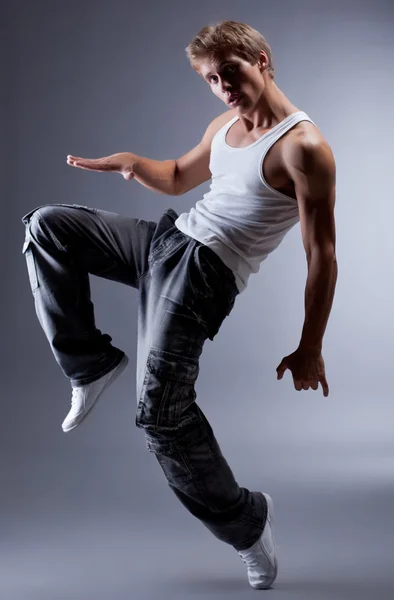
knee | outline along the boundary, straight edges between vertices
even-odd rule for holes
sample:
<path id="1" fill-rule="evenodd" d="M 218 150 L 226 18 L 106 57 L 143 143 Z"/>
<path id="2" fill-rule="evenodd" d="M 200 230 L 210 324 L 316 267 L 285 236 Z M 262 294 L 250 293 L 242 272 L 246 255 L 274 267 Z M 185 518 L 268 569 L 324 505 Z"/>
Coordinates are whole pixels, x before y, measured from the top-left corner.
<path id="1" fill-rule="evenodd" d="M 59 222 L 59 207 L 55 205 L 43 205 L 31 211 L 25 219 L 27 233 L 27 237 L 34 242 L 44 244 L 49 241 L 59 247 L 59 243 L 55 231 L 55 224 Z"/>
<path id="2" fill-rule="evenodd" d="M 45 213 L 45 206 L 35 210 L 30 213 L 28 221 L 26 225 L 27 230 L 30 234 L 30 236 L 33 240 L 37 240 L 37 238 L 42 236 L 43 232 L 45 236 L 45 232 L 41 226 L 41 214 L 43 210 Z"/>
<path id="3" fill-rule="evenodd" d="M 33 215 L 32 220 L 36 222 L 39 221 L 43 221 L 49 225 L 57 221 L 59 217 L 59 211 L 63 208 L 54 204 L 44 205 L 39 207 L 34 211 Z"/>

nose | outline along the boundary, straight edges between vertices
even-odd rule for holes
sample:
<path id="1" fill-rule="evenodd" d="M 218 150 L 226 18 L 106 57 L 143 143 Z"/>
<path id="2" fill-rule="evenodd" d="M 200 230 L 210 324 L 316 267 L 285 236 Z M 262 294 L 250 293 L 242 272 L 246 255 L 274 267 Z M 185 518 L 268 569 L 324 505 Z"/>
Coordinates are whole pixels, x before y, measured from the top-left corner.
<path id="1" fill-rule="evenodd" d="M 220 84 L 221 92 L 224 94 L 228 94 L 226 93 L 231 92 L 232 86 L 230 83 L 222 79 L 221 78 Z"/>

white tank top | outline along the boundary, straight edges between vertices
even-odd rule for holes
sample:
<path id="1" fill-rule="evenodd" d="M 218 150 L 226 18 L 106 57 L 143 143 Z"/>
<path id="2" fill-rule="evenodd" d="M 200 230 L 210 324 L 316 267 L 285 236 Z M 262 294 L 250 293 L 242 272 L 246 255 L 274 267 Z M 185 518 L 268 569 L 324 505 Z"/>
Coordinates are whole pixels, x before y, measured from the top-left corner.
<path id="1" fill-rule="evenodd" d="M 225 138 L 228 130 L 238 119 L 237 115 L 217 132 L 212 141 L 209 167 L 212 175 L 210 189 L 189 213 L 181 213 L 174 224 L 184 233 L 210 247 L 233 272 L 240 293 L 246 288 L 250 274 L 258 272 L 262 261 L 278 246 L 286 234 L 299 220 L 298 204 L 296 200 L 277 191 L 269 186 L 263 176 L 263 161 L 268 151 L 275 142 L 298 123 L 302 121 L 309 121 L 314 124 L 305 112 L 299 111 L 288 116 L 253 143 L 245 147 L 235 148 L 228 145 Z"/>

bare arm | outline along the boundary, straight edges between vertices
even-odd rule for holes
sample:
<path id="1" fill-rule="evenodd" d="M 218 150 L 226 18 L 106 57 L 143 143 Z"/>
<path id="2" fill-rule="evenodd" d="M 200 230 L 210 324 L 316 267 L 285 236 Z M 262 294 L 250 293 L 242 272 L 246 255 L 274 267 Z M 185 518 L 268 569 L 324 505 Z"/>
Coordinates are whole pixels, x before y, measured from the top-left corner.
<path id="1" fill-rule="evenodd" d="M 325 141 L 310 139 L 301 139 L 300 143 L 294 146 L 287 156 L 289 173 L 291 174 L 295 187 L 300 214 L 300 220 L 303 242 L 307 257 L 308 271 L 305 293 L 305 319 L 300 344 L 300 348 L 319 353 L 322 348 L 322 341 L 332 305 L 337 277 L 337 266 L 335 248 L 335 223 L 334 216 L 335 194 L 335 162 L 330 148 Z"/>
<path id="2" fill-rule="evenodd" d="M 187 166 L 178 171 L 177 160 L 156 160 L 142 157 L 130 152 L 123 152 L 96 159 L 88 159 L 71 155 L 67 155 L 67 163 L 71 166 L 86 170 L 102 172 L 113 172 L 120 173 L 127 180 L 135 179 L 142 185 L 155 192 L 170 195 L 179 195 L 185 193 L 189 181 L 193 180 L 193 185 L 190 185 L 189 189 L 206 180 L 204 174 L 204 179 L 196 183 L 200 170 L 192 168 L 198 160 L 199 151 L 198 147 L 186 155 Z M 185 161 L 181 159 L 181 166 Z"/>
<path id="3" fill-rule="evenodd" d="M 330 393 L 325 373 L 325 366 L 322 354 L 322 341 L 333 300 L 337 276 L 337 267 L 335 249 L 335 225 L 334 216 L 335 194 L 335 162 L 330 148 L 324 140 L 301 135 L 297 143 L 289 145 L 284 156 L 285 164 L 294 183 L 299 208 L 302 237 L 307 257 L 308 273 L 305 291 L 305 319 L 299 345 L 295 352 L 283 358 L 277 369 L 278 379 L 282 379 L 287 368 L 291 370 L 296 390 L 317 390 L 320 382 L 325 398 Z"/>
<path id="4" fill-rule="evenodd" d="M 233 115 L 233 111 L 226 111 L 210 123 L 200 143 L 186 154 L 177 160 L 155 160 L 139 156 L 133 153 L 127 152 L 118 153 L 97 159 L 87 159 L 71 155 L 67 155 L 67 162 L 70 166 L 102 172 L 118 172 L 127 180 L 135 179 L 141 184 L 155 192 L 170 195 L 181 195 L 210 179 L 211 175 L 209 168 L 209 163 L 212 139 L 216 133 Z"/>
<path id="5" fill-rule="evenodd" d="M 171 159 L 162 161 L 141 157 L 134 154 L 130 153 L 131 167 L 135 179 L 146 188 L 158 193 L 170 195 L 178 195 L 177 191 L 175 174 L 176 172 L 176 161 Z"/>
<path id="6" fill-rule="evenodd" d="M 136 180 L 143 185 L 156 192 L 172 195 L 182 195 L 201 184 L 209 180 L 211 176 L 209 164 L 212 139 L 217 132 L 233 115 L 233 111 L 227 111 L 213 120 L 207 128 L 199 144 L 180 158 L 176 160 L 155 161 L 150 159 L 132 155 L 133 164 L 132 168 Z"/>
<path id="7" fill-rule="evenodd" d="M 158 193 L 176 196 L 183 194 L 204 182 L 209 180 L 211 176 L 209 169 L 209 164 L 210 146 L 204 138 L 201 142 L 189 152 L 177 160 L 168 160 L 160 161 L 138 156 L 130 153 L 131 169 L 134 174 L 134 178 L 141 184 L 151 190 Z"/>

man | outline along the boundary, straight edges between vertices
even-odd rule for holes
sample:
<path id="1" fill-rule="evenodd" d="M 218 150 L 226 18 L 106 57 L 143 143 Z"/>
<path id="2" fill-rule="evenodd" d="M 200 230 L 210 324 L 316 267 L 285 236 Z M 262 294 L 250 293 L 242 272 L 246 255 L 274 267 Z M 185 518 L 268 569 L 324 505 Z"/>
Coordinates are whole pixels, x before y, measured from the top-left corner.
<path id="1" fill-rule="evenodd" d="M 179 216 L 169 208 L 157 223 L 133 219 L 98 209 L 76 205 L 43 205 L 22 217 L 26 227 L 25 254 L 37 314 L 56 359 L 73 388 L 71 409 L 63 424 L 64 432 L 75 428 L 128 363 L 124 352 L 110 345 L 111 337 L 96 329 L 89 285 L 89 273 L 131 285 L 139 290 L 136 425 L 144 430 L 148 449 L 155 454 L 172 490 L 190 513 L 200 520 L 217 538 L 234 546 L 247 566 L 250 586 L 261 589 L 271 587 L 278 569 L 273 536 L 273 504 L 270 495 L 239 487 L 220 449 L 210 425 L 195 400 L 195 387 L 203 344 L 207 338 L 213 340 L 239 294 L 247 285 L 248 277 L 279 244 L 286 232 L 300 220 L 308 267 L 305 300 L 305 320 L 298 348 L 282 360 L 276 371 L 280 380 L 288 367 L 292 374 L 296 390 L 318 389 L 319 381 L 326 397 L 329 392 L 322 355 L 322 340 L 331 308 L 337 275 L 334 214 L 335 192 L 335 164 L 331 149 L 311 119 L 292 104 L 275 83 L 271 49 L 261 34 L 246 24 L 229 21 L 203 28 L 186 50 L 192 66 L 219 99 L 231 108 L 210 123 L 199 145 L 177 160 L 155 161 L 127 152 L 92 160 L 68 155 L 67 164 L 82 169 L 118 172 L 127 180 L 134 179 L 151 190 L 168 195 L 181 195 L 212 178 L 211 189 L 190 211 Z"/>

